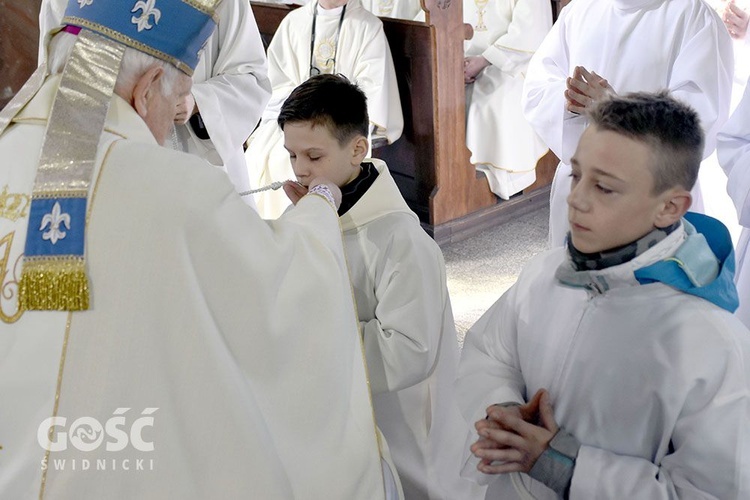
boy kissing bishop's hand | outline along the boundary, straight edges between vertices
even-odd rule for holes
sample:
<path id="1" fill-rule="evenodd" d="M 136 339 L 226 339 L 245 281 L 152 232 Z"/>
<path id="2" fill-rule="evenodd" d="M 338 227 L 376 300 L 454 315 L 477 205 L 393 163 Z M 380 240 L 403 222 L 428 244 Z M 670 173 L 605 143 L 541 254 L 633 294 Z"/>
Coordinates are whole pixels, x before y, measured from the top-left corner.
<path id="1" fill-rule="evenodd" d="M 471 452 L 481 460 L 477 467 L 479 471 L 489 474 L 516 472 L 528 473 L 545 450 L 559 429 L 555 420 L 548 392 L 541 388 L 528 404 L 517 406 L 505 407 L 494 405 L 488 408 L 488 418 L 477 422 L 475 426 L 480 436 L 479 440 L 471 446 Z"/>
<path id="2" fill-rule="evenodd" d="M 285 193 L 292 203 L 294 205 L 296 205 L 300 199 L 308 193 L 308 187 L 304 186 L 300 183 L 293 181 L 289 180 L 284 183 L 282 187 Z"/>
<path id="3" fill-rule="evenodd" d="M 310 182 L 308 186 L 305 186 L 297 182 L 291 181 L 286 181 L 283 185 L 284 192 L 294 205 L 313 188 L 318 185 L 322 185 L 327 187 L 332 195 L 335 208 L 338 210 L 341 204 L 342 196 L 340 188 L 334 183 L 323 177 L 317 177 Z"/>

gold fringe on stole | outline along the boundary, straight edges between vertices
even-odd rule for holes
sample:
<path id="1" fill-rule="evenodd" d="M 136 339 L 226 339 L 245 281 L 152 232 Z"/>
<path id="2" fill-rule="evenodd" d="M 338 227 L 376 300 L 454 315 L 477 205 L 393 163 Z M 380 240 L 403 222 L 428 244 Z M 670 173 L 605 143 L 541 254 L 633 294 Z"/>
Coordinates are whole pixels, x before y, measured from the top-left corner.
<path id="1" fill-rule="evenodd" d="M 21 279 L 19 286 L 19 295 L 20 307 L 24 310 L 57 310 L 80 311 L 88 309 L 90 296 L 88 279 L 85 270 L 85 264 L 83 258 L 48 259 L 43 258 L 24 261 Z"/>

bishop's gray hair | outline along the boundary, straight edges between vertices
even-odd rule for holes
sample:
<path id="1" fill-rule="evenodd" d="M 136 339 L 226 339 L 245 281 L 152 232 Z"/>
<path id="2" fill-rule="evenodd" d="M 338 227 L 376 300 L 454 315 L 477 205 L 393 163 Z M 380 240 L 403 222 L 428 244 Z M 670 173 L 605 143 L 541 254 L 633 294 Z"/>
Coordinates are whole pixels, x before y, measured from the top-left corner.
<path id="1" fill-rule="evenodd" d="M 115 89 L 130 88 L 148 69 L 154 65 L 161 67 L 164 71 L 160 80 L 162 93 L 166 96 L 170 96 L 174 93 L 175 85 L 181 72 L 173 65 L 152 56 L 126 46 Z M 48 66 L 51 74 L 61 74 L 78 36 L 65 32 L 60 32 L 53 37 L 49 45 Z"/>

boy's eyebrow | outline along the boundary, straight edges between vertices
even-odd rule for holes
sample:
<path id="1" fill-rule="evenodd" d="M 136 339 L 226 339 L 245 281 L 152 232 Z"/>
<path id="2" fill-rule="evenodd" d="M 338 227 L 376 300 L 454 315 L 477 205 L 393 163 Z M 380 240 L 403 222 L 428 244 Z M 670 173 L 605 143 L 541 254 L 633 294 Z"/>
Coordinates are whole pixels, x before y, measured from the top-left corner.
<path id="1" fill-rule="evenodd" d="M 595 167 L 590 170 L 595 174 L 613 179 L 620 182 L 624 182 L 625 180 L 611 173 Z M 579 161 L 573 156 L 570 161 L 571 161 L 571 166 L 575 166 L 580 167 Z"/>
<path id="2" fill-rule="evenodd" d="M 593 173 L 613 179 L 617 181 L 624 182 L 625 180 L 609 172 L 607 172 L 599 168 L 594 167 L 592 170 Z"/>
<path id="3" fill-rule="evenodd" d="M 323 148 L 314 147 L 310 147 L 302 150 L 303 153 L 316 152 L 322 152 Z M 288 152 L 293 152 L 287 147 L 285 143 L 283 146 L 287 151 Z"/>

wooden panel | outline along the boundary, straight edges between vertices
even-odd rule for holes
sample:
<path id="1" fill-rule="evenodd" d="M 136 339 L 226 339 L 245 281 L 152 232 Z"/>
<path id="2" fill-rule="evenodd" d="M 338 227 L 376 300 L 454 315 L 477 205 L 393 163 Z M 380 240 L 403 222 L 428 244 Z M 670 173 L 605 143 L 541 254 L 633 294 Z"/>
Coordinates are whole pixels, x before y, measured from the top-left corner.
<path id="1" fill-rule="evenodd" d="M 253 13 L 266 50 L 279 24 L 288 13 L 300 6 L 298 5 L 259 3 L 251 2 Z"/>
<path id="2" fill-rule="evenodd" d="M 0 109 L 15 95 L 37 66 L 38 40 L 39 33 L 38 24 L 38 16 L 41 0 L 0 0 L 0 56 Z"/>
<path id="3" fill-rule="evenodd" d="M 560 12 L 571 0 L 551 0 L 552 4 L 553 18 L 553 22 L 557 20 L 558 17 Z"/>
<path id="4" fill-rule="evenodd" d="M 463 79 L 463 50 L 464 30 L 462 2 L 450 0 L 423 0 L 427 22 L 432 28 L 435 67 L 433 68 L 434 112 L 433 118 L 436 150 L 434 156 L 435 173 L 437 182 L 431 198 L 430 209 L 430 223 L 435 226 L 497 204 L 497 198 L 489 189 L 486 179 L 477 175 L 475 168 L 469 161 L 470 155 L 465 142 L 465 85 Z"/>
<path id="5" fill-rule="evenodd" d="M 432 80 L 434 71 L 431 28 L 423 23 L 383 18 L 384 28 L 393 57 L 397 73 L 400 97 L 404 119 L 404 129 L 402 135 L 395 143 L 373 150 L 373 156 L 385 160 L 402 194 L 411 207 L 417 214 L 422 222 L 429 223 L 430 197 L 437 184 L 433 160 L 435 153 L 435 138 L 433 129 L 434 99 Z"/>

